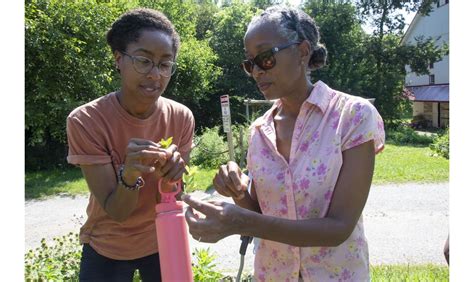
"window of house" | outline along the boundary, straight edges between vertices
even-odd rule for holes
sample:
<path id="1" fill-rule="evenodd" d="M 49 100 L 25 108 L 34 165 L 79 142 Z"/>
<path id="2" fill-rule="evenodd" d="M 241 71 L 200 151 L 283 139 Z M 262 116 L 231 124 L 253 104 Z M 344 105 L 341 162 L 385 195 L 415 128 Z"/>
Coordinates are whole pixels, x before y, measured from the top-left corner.
<path id="1" fill-rule="evenodd" d="M 440 5 L 440 0 L 437 0 L 437 6 L 439 9 Z"/>
<path id="2" fill-rule="evenodd" d="M 434 63 L 432 62 L 429 64 L 429 68 L 432 69 L 434 68 Z"/>
<path id="3" fill-rule="evenodd" d="M 436 75 L 432 74 L 430 75 L 429 76 L 429 84 L 434 84 L 435 82 L 435 76 Z"/>
<path id="4" fill-rule="evenodd" d="M 445 3 L 446 4 L 450 3 L 449 2 L 449 0 L 446 0 Z"/>

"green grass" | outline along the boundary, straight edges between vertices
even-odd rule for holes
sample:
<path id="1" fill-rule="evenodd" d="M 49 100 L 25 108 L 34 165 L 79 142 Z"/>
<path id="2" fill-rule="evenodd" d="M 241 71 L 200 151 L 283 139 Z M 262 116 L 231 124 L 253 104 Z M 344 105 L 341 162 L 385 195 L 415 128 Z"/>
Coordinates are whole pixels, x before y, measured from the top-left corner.
<path id="1" fill-rule="evenodd" d="M 449 270 L 448 266 L 446 266 L 427 264 L 429 265 L 385 265 L 371 266 L 371 277 L 372 281 L 395 282 L 404 281 L 417 282 L 434 281 L 438 282 L 445 281 L 449 281 Z"/>
<path id="2" fill-rule="evenodd" d="M 384 150 L 376 156 L 376 162 L 373 183 L 378 184 L 416 182 L 441 182 L 449 180 L 449 161 L 440 157 L 431 157 L 432 151 L 427 147 L 402 146 L 387 144 Z M 38 199 L 56 195 L 61 193 L 70 195 L 85 194 L 89 192 L 85 181 L 79 168 L 72 168 L 70 167 L 63 170 L 54 170 L 26 173 L 25 186 L 25 199 Z M 212 187 L 212 180 L 218 169 L 211 169 L 199 168 L 194 179 L 197 189 L 205 191 Z"/>
<path id="3" fill-rule="evenodd" d="M 449 161 L 440 157 L 432 157 L 431 155 L 433 152 L 427 147 L 400 146 L 396 145 L 386 144 L 384 150 L 376 156 L 376 160 L 373 181 L 374 184 L 400 183 L 413 182 L 441 182 L 449 180 Z"/>
<path id="4" fill-rule="evenodd" d="M 77 194 L 87 194 L 89 191 L 86 183 L 82 175 L 80 168 L 72 168 L 70 167 L 63 170 L 54 170 L 26 173 L 25 182 L 25 199 L 33 199 L 44 198 L 60 194 L 76 195 Z"/>
<path id="5" fill-rule="evenodd" d="M 75 167 L 69 167 L 63 170 L 51 170 L 26 173 L 25 184 L 25 199 L 41 199 L 60 194 L 70 195 L 85 194 L 89 193 L 88 187 L 80 169 Z M 212 169 L 198 168 L 195 178 L 196 185 L 199 190 L 209 190 L 212 186 L 212 181 L 217 169 Z"/>
<path id="6" fill-rule="evenodd" d="M 205 191 L 209 190 L 212 186 L 212 182 L 215 175 L 218 170 L 216 167 L 216 169 L 198 168 L 198 170 L 194 179 L 197 189 L 195 190 L 200 190 Z M 187 192 L 191 192 L 193 191 L 189 191 Z"/>

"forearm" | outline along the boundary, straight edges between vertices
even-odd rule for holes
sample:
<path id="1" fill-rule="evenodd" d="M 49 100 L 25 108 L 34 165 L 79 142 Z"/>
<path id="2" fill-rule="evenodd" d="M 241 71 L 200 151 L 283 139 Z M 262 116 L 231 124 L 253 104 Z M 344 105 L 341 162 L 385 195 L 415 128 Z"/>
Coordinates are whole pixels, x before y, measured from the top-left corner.
<path id="1" fill-rule="evenodd" d="M 117 184 L 117 186 L 106 198 L 103 206 L 106 213 L 113 219 L 119 222 L 122 222 L 126 220 L 136 207 L 138 200 L 139 191 L 132 191 L 128 190 L 120 184 Z"/>
<path id="2" fill-rule="evenodd" d="M 242 235 L 247 235 L 300 247 L 319 246 L 336 246 L 341 244 L 349 237 L 353 230 L 354 226 L 338 219 L 330 218 L 318 218 L 302 220 L 296 220 L 284 219 L 246 211 L 244 214 L 244 219 L 241 226 L 238 227 L 238 233 Z"/>

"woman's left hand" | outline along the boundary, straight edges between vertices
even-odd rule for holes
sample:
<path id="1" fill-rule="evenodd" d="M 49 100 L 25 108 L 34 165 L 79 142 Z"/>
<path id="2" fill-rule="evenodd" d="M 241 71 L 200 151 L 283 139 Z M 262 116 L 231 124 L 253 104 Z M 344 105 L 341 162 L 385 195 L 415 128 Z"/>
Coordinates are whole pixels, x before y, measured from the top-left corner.
<path id="1" fill-rule="evenodd" d="M 194 198 L 189 195 L 186 195 L 181 199 L 189 205 L 185 213 L 185 217 L 189 227 L 189 231 L 194 239 L 201 242 L 214 243 L 230 235 L 237 234 L 244 224 L 243 216 L 247 210 L 230 203 L 215 201 L 205 202 Z M 203 214 L 206 217 L 200 217 L 199 215 L 194 213 L 193 209 Z"/>

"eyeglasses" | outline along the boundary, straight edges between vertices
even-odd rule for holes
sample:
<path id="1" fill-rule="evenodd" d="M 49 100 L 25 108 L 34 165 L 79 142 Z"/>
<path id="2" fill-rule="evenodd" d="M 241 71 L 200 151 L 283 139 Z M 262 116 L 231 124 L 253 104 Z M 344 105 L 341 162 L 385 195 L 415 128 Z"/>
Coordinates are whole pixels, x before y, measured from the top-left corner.
<path id="1" fill-rule="evenodd" d="M 261 69 L 265 71 L 273 68 L 276 64 L 276 59 L 274 55 L 278 52 L 298 43 L 300 42 L 293 42 L 279 47 L 274 47 L 268 50 L 262 52 L 257 55 L 252 59 L 245 60 L 242 62 L 242 66 L 247 75 L 251 76 L 253 71 L 254 66 L 257 65 Z"/>
<path id="2" fill-rule="evenodd" d="M 133 56 L 128 54 L 124 52 L 120 52 L 123 54 L 131 58 L 133 66 L 136 71 L 141 74 L 147 74 L 156 66 L 158 67 L 160 75 L 165 76 L 163 77 L 168 77 L 172 76 L 175 72 L 177 68 L 177 63 L 172 61 L 168 61 L 160 62 L 156 64 L 151 60 L 145 57 L 141 56 Z"/>

